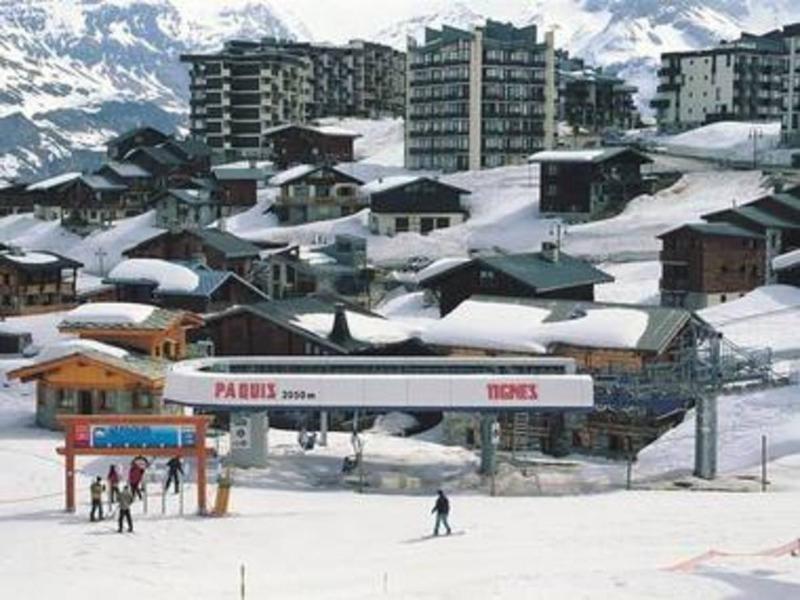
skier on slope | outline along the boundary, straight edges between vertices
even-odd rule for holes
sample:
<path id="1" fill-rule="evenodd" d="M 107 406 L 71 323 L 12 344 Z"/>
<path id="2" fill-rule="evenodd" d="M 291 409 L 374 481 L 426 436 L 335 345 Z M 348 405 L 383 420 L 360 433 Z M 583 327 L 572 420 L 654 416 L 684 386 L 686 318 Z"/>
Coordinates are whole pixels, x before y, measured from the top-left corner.
<path id="1" fill-rule="evenodd" d="M 438 537 L 440 525 L 443 524 L 446 529 L 447 535 L 451 535 L 451 529 L 448 522 L 448 517 L 450 509 L 450 505 L 448 499 L 442 490 L 438 490 L 436 503 L 431 512 L 432 514 L 436 512 L 436 521 L 433 535 Z"/>
<path id="2" fill-rule="evenodd" d="M 90 521 L 95 522 L 97 513 L 99 520 L 103 521 L 102 495 L 105 488 L 99 475 L 94 482 L 90 486 L 91 506 Z"/>
<path id="3" fill-rule="evenodd" d="M 134 500 L 133 494 L 129 485 L 125 485 L 124 489 L 120 493 L 118 499 L 119 504 L 118 527 L 118 532 L 123 533 L 123 520 L 127 522 L 128 532 L 133 532 L 133 526 L 130 508 Z"/>
<path id="4" fill-rule="evenodd" d="M 179 456 L 174 456 L 167 462 L 168 472 L 168 476 L 165 485 L 165 491 L 169 489 L 170 483 L 174 483 L 174 493 L 179 494 L 179 485 L 180 477 L 184 475 L 184 473 L 181 460 Z"/>

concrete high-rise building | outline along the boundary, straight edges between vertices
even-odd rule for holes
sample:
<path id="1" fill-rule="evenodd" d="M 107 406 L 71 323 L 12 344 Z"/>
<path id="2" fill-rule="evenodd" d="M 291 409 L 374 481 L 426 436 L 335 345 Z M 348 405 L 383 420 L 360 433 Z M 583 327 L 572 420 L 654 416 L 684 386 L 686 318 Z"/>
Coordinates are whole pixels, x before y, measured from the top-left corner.
<path id="1" fill-rule="evenodd" d="M 311 101 L 307 107 L 307 115 L 309 119 L 332 116 L 354 116 L 368 118 L 403 115 L 405 104 L 405 54 L 386 45 L 360 40 L 352 40 L 344 45 L 340 45 L 294 42 L 266 38 L 261 41 L 263 47 L 307 57 L 312 62 Z"/>
<path id="2" fill-rule="evenodd" d="M 782 31 L 778 30 L 762 36 L 743 34 L 741 38 L 732 42 L 724 42 L 713 48 L 695 51 L 666 53 L 662 55 L 657 94 L 650 103 L 656 111 L 659 127 L 666 130 L 679 130 L 693 128 L 718 121 L 780 121 L 783 110 L 783 81 L 785 65 L 785 48 Z"/>
<path id="3" fill-rule="evenodd" d="M 555 140 L 556 102 L 555 61 L 553 34 L 548 32 L 543 43 L 537 42 L 537 28 L 533 25 L 521 28 L 489 20 L 486 24 L 468 31 L 446 26 L 440 30 L 426 29 L 424 43 L 409 42 L 406 83 L 406 166 L 413 169 L 470 170 L 525 163 L 529 155 L 539 150 L 552 147 Z"/>
<path id="4" fill-rule="evenodd" d="M 312 63 L 308 58 L 291 53 L 263 47 L 260 43 L 237 41 L 226 42 L 222 52 L 210 54 L 190 54 L 181 56 L 181 62 L 190 63 L 190 128 L 193 137 L 203 141 L 218 154 L 227 157 L 261 157 L 265 154 L 263 133 L 275 125 L 305 121 L 311 96 Z"/>

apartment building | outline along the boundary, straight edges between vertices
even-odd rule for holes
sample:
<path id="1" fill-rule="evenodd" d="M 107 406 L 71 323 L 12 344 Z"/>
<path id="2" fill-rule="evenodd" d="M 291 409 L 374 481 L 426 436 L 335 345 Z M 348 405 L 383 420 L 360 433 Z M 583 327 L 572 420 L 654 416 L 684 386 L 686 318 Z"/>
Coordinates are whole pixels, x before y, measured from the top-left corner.
<path id="1" fill-rule="evenodd" d="M 593 133 L 609 129 L 630 129 L 638 124 L 640 116 L 637 109 L 634 97 L 638 91 L 637 87 L 629 84 L 623 79 L 605 72 L 600 68 L 588 66 L 582 59 L 569 57 L 569 53 L 560 51 L 557 54 L 558 105 L 559 121 L 564 121 L 573 127 Z"/>
<path id="2" fill-rule="evenodd" d="M 193 137 L 203 141 L 219 155 L 232 159 L 240 157 L 262 158 L 264 154 L 264 132 L 274 126 L 290 122 L 305 122 L 311 97 L 312 62 L 306 57 L 263 45 L 258 42 L 228 41 L 221 52 L 206 54 L 189 54 L 181 56 L 181 61 L 190 64 L 190 127 Z"/>
<path id="3" fill-rule="evenodd" d="M 354 39 L 343 45 L 290 42 L 266 38 L 261 41 L 262 47 L 290 53 L 308 58 L 312 64 L 311 97 L 307 107 L 307 118 L 312 119 L 330 116 L 355 116 L 369 118 L 389 116 L 403 116 L 405 108 L 405 81 L 406 59 L 405 54 L 386 45 Z"/>
<path id="4" fill-rule="evenodd" d="M 782 140 L 785 145 L 793 147 L 800 147 L 800 23 L 784 26 L 783 33 L 786 50 L 786 74 L 783 86 L 784 97 L 783 102 L 782 135 Z"/>
<path id="5" fill-rule="evenodd" d="M 665 130 L 678 130 L 692 128 L 722 120 L 753 121 L 780 121 L 782 116 L 784 95 L 785 49 L 782 31 L 778 30 L 761 36 L 744 33 L 740 39 L 730 42 L 723 42 L 713 48 L 697 51 L 664 53 L 658 74 L 659 82 L 656 95 L 651 102 L 651 107 L 656 110 L 658 125 Z"/>
<path id="6" fill-rule="evenodd" d="M 512 164 L 524 164 L 529 155 L 539 150 L 552 147 L 554 140 L 556 109 L 555 60 L 553 33 L 546 34 L 544 43 L 537 42 L 537 27 L 533 25 L 521 28 L 489 20 L 485 24 L 468 31 L 446 26 L 439 30 L 427 29 L 422 43 L 410 41 L 407 72 L 406 167 L 413 169 L 437 169 L 445 171 L 472 170 Z"/>

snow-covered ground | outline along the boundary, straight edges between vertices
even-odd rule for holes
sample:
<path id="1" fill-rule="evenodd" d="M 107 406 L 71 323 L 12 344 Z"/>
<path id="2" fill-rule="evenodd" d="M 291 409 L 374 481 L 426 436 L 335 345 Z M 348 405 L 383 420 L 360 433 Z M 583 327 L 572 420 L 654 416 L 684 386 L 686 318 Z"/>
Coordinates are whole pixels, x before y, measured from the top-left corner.
<path id="1" fill-rule="evenodd" d="M 0 574 L 5 598 L 80 598 L 99 593 L 125 599 L 186 597 L 215 599 L 239 595 L 240 567 L 245 565 L 246 597 L 327 599 L 346 598 L 460 599 L 465 598 L 620 598 L 789 599 L 800 593 L 800 562 L 789 555 L 713 557 L 691 572 L 667 570 L 710 549 L 749 554 L 781 546 L 799 537 L 793 526 L 800 497 L 796 387 L 721 403 L 723 470 L 752 474 L 762 431 L 773 439 L 769 494 L 672 491 L 620 491 L 624 468 L 618 464 L 569 462 L 549 467 L 532 467 L 528 477 L 502 468 L 498 480 L 499 497 L 490 498 L 474 471 L 478 458 L 469 451 L 416 440 L 365 434 L 367 494 L 343 489 L 337 474 L 342 457 L 350 452 L 346 434 L 331 434 L 329 447 L 304 453 L 298 449 L 293 432 L 270 432 L 271 459 L 267 469 L 236 471 L 229 518 L 216 519 L 194 516 L 195 486 L 187 485 L 186 516 L 179 516 L 177 496 L 168 496 L 163 516 L 156 482 L 150 485 L 149 515 L 138 502 L 134 507 L 135 534 L 118 535 L 113 522 L 89 523 L 87 501 L 90 478 L 107 470 L 108 459 L 79 460 L 79 510 L 75 516 L 62 512 L 63 464 L 55 452 L 60 435 L 31 428 L 34 399 L 28 386 L 13 385 L 0 389 L 0 453 L 6 460 L 0 484 L 0 536 L 7 551 L 0 554 Z M 691 463 L 690 420 L 643 454 L 635 473 L 680 472 Z M 451 493 L 453 536 L 430 540 L 432 490 L 439 486 Z M 614 485 L 616 491 L 573 495 L 568 492 L 595 491 L 591 478 Z"/>
<path id="2" fill-rule="evenodd" d="M 791 165 L 791 152 L 779 149 L 780 141 L 780 122 L 764 123 L 756 123 L 725 121 L 696 128 L 680 134 L 655 138 L 654 142 L 663 151 L 682 156 L 693 157 L 725 162 L 748 163 L 755 159 L 759 164 L 774 165 Z"/>

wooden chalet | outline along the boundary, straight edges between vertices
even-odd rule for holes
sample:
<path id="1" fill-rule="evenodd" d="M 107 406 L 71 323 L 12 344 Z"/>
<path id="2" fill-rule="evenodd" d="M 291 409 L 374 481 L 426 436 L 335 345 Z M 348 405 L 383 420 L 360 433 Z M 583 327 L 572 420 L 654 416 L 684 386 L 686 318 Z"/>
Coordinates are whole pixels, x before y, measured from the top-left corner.
<path id="1" fill-rule="evenodd" d="M 83 265 L 81 263 L 54 253 L 41 251 L 23 251 L 17 247 L 0 251 L 0 315 L 24 315 L 63 310 L 74 305 L 76 301 L 76 288 L 77 272 Z"/>
<path id="2" fill-rule="evenodd" d="M 202 261 L 212 269 L 223 271 L 231 271 L 244 278 L 248 278 L 254 263 L 258 258 L 261 250 L 253 244 L 226 231 L 212 228 L 197 228 L 164 232 L 146 240 L 122 253 L 127 258 L 156 258 L 169 261 Z"/>
<path id="3" fill-rule="evenodd" d="M 163 229 L 176 230 L 206 227 L 219 218 L 219 206 L 208 190 L 197 189 L 171 188 L 160 192 L 153 199 L 156 212 L 156 226 Z"/>
<path id="4" fill-rule="evenodd" d="M 170 139 L 168 135 L 155 128 L 146 126 L 133 129 L 125 132 L 108 141 L 106 145 L 107 149 L 107 155 L 109 159 L 118 161 L 123 159 L 133 150 L 140 147 L 153 147 Z"/>
<path id="5" fill-rule="evenodd" d="M 270 185 L 280 188 L 274 204 L 274 210 L 280 222 L 292 225 L 342 217 L 359 211 L 367 207 L 366 201 L 359 193 L 359 187 L 363 182 L 359 179 L 333 166 L 303 164 L 279 173 L 270 180 Z"/>
<path id="6" fill-rule="evenodd" d="M 262 137 L 265 145 L 268 158 L 274 162 L 279 168 L 284 169 L 290 166 L 300 164 L 310 164 L 319 165 L 354 161 L 354 140 L 358 138 L 360 134 L 332 127 L 317 126 L 296 124 L 287 124 L 274 127 L 265 131 Z"/>
<path id="7" fill-rule="evenodd" d="M 264 252 L 260 268 L 255 272 L 254 281 L 260 288 L 266 290 L 272 299 L 280 299 L 298 297 L 313 293 L 325 293 L 334 295 L 359 304 L 368 304 L 373 270 L 367 263 L 366 239 L 349 235 L 337 235 L 333 244 L 316 247 L 306 247 L 294 246 Z"/>
<path id="8" fill-rule="evenodd" d="M 683 307 L 696 310 L 742 297 L 748 292 L 766 283 L 769 270 L 766 262 L 765 235 L 725 222 L 688 224 L 660 235 L 663 245 L 660 255 L 662 274 L 660 281 L 661 305 Z"/>
<path id="9" fill-rule="evenodd" d="M 400 356 L 431 355 L 431 351 L 395 324 L 376 314 L 328 295 L 317 294 L 285 300 L 276 300 L 243 306 L 235 306 L 213 315 L 207 315 L 205 328 L 194 333 L 196 339 L 206 339 L 213 342 L 215 355 L 222 356 L 274 355 L 396 355 Z"/>
<path id="10" fill-rule="evenodd" d="M 574 221 L 588 220 L 620 211 L 629 200 L 645 192 L 641 171 L 642 165 L 652 163 L 652 159 L 633 149 L 620 147 L 606 149 L 545 151 L 534 154 L 529 159 L 529 163 L 540 165 L 540 213 L 547 216 L 555 216 Z"/>
<path id="11" fill-rule="evenodd" d="M 383 235 L 393 235 L 406 232 L 414 232 L 424 235 L 433 231 L 462 223 L 467 218 L 467 213 L 462 204 L 462 198 L 471 192 L 428 177 L 406 176 L 402 175 L 377 179 L 362 186 L 360 191 L 368 200 L 370 208 L 370 229 L 372 233 Z"/>
<path id="12" fill-rule="evenodd" d="M 615 281 L 613 277 L 584 261 L 568 255 L 552 244 L 545 244 L 542 252 L 476 257 L 422 279 L 418 284 L 423 288 L 431 291 L 438 299 L 441 315 L 447 315 L 465 299 L 478 294 L 509 297 L 524 297 L 553 299 L 594 300 L 594 285 Z"/>
<path id="13" fill-rule="evenodd" d="M 4 187 L 0 187 L 0 217 L 5 216 L 23 213 L 30 213 L 34 212 L 35 204 L 41 200 L 41 192 L 37 193 L 28 190 L 28 184 L 22 183 L 12 183 Z"/>
<path id="14" fill-rule="evenodd" d="M 171 360 L 181 360 L 187 358 L 187 331 L 199 327 L 203 324 L 201 317 L 194 313 L 184 311 L 161 308 L 142 304 L 102 303 L 98 302 L 84 305 L 66 314 L 57 329 L 62 333 L 110 344 L 123 349 L 139 352 L 154 358 L 163 358 Z M 129 309 L 140 312 L 145 316 L 139 320 L 123 319 L 113 319 L 95 316 L 105 312 L 116 313 L 123 312 Z"/>
<path id="15" fill-rule="evenodd" d="M 66 213 L 63 219 L 68 226 L 79 231 L 84 228 L 90 229 L 107 225 L 116 220 L 130 216 L 127 210 L 135 210 L 126 206 L 128 186 L 101 175 L 82 175 L 60 187 L 58 194 Z"/>
<path id="16" fill-rule="evenodd" d="M 214 312 L 235 304 L 248 304 L 264 301 L 268 296 L 233 272 L 214 270 L 201 263 L 168 263 L 159 259 L 129 259 L 118 264 L 103 281 L 115 287 L 115 299 L 120 302 L 129 302 L 151 304 L 168 308 L 179 309 L 201 313 Z M 182 271 L 181 277 L 188 273 L 195 283 L 191 289 L 183 286 L 170 287 L 168 280 L 165 284 L 159 271 L 166 272 L 167 268 L 171 271 Z M 129 274 L 128 263 L 132 262 L 149 262 L 149 274 L 145 273 L 138 266 L 134 275 Z"/>

